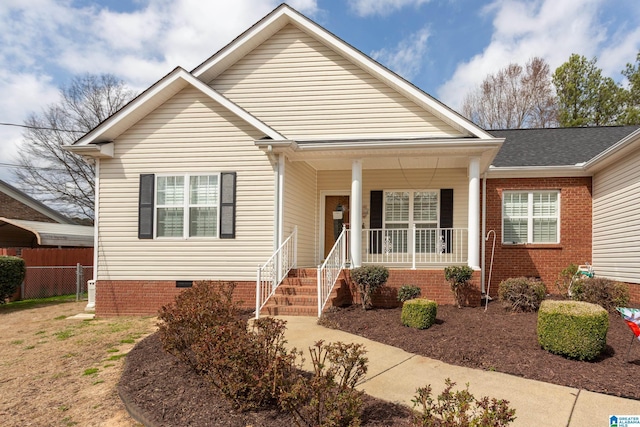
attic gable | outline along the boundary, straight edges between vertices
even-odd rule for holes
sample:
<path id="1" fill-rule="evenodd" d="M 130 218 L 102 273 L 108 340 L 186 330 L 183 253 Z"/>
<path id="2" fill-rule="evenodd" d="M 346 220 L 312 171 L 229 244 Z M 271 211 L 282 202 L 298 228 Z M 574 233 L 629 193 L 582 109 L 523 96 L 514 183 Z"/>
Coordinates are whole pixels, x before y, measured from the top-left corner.
<path id="1" fill-rule="evenodd" d="M 387 90 L 395 92 L 402 98 L 436 118 L 433 123 L 441 122 L 452 129 L 457 137 L 466 137 L 492 139 L 491 135 L 389 70 L 288 6 L 283 4 L 202 64 L 193 70 L 192 74 L 201 80 L 216 87 L 219 78 L 233 68 L 238 68 L 243 59 L 250 56 L 264 44 L 268 44 L 271 38 L 277 38 L 294 28 L 304 34 L 306 40 L 313 40 L 325 50 L 366 74 L 380 85 L 386 86 Z M 262 111 L 254 110 L 248 104 L 246 108 L 258 116 Z M 242 102 L 236 97 L 236 102 Z"/>

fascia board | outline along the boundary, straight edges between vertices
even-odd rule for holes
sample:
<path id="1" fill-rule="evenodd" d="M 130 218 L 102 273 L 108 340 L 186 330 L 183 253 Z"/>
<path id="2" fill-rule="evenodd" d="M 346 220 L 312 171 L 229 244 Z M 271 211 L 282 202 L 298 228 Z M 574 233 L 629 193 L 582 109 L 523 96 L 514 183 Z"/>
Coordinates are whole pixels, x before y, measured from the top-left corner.
<path id="1" fill-rule="evenodd" d="M 602 169 L 620 159 L 626 156 L 631 152 L 640 147 L 640 128 L 627 136 L 615 144 L 585 163 L 583 167 L 590 172 L 594 173 Z"/>
<path id="2" fill-rule="evenodd" d="M 487 178 L 491 179 L 506 178 L 543 178 L 566 177 L 584 177 L 591 176 L 591 173 L 585 170 L 583 166 L 579 165 L 570 166 L 541 166 L 519 167 L 498 167 L 490 166 L 487 172 Z"/>

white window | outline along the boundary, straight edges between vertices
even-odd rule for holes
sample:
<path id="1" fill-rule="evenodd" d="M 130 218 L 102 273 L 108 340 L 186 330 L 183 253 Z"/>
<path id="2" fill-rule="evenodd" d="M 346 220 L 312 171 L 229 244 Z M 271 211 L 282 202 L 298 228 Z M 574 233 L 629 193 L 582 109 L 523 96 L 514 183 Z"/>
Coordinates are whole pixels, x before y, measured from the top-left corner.
<path id="1" fill-rule="evenodd" d="M 503 223 L 503 243 L 559 243 L 559 200 L 560 202 L 559 191 L 531 191 L 527 192 L 505 191 L 503 195 L 503 207 L 502 211 Z"/>
<path id="2" fill-rule="evenodd" d="M 438 219 L 438 191 L 390 191 L 385 193 L 384 223 L 385 233 L 385 240 L 389 250 L 393 252 L 407 252 L 410 236 L 409 230 L 415 225 L 417 229 L 415 245 L 416 252 L 434 252 L 436 247 Z"/>
<path id="3" fill-rule="evenodd" d="M 156 189 L 156 237 L 218 237 L 219 175 L 179 175 L 177 176 L 157 176 Z"/>

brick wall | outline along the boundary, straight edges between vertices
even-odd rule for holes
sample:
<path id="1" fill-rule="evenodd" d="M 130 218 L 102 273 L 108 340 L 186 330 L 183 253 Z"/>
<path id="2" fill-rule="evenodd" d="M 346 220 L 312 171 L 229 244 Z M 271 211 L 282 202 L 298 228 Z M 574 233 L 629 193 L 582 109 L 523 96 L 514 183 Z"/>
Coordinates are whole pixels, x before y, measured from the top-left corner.
<path id="1" fill-rule="evenodd" d="M 444 279 L 444 269 L 422 269 L 418 270 L 402 269 L 389 269 L 389 277 L 385 285 L 375 292 L 372 299 L 373 307 L 396 307 L 401 305 L 397 299 L 397 294 L 400 287 L 404 285 L 418 286 L 421 290 L 421 298 L 427 298 L 435 301 L 440 305 L 453 305 L 455 303 L 449 283 Z M 471 280 L 472 286 L 472 290 L 466 297 L 466 306 L 477 306 L 481 304 L 480 283 L 480 279 L 481 275 L 480 271 L 475 271 Z M 360 304 L 361 302 L 358 295 L 357 289 L 346 270 L 346 279 L 352 294 L 352 300 L 354 304 Z"/>
<path id="2" fill-rule="evenodd" d="M 174 297 L 187 288 L 176 288 L 176 281 L 112 281 L 98 280 L 96 284 L 96 316 L 100 317 L 156 315 L 161 307 L 174 301 Z M 234 299 L 242 302 L 242 307 L 251 309 L 255 307 L 255 292 L 256 282 L 235 282 Z"/>
<path id="3" fill-rule="evenodd" d="M 487 179 L 487 232 L 493 229 L 496 233 L 496 241 L 490 295 L 496 296 L 499 283 L 507 278 L 523 276 L 540 278 L 545 284 L 549 293 L 558 293 L 555 284 L 560 272 L 570 264 L 583 264 L 591 261 L 592 211 L 591 195 L 592 185 L 590 177 L 573 177 L 575 178 Z M 560 190 L 560 243 L 549 245 L 502 245 L 502 195 L 504 190 Z M 491 257 L 492 237 L 486 243 L 486 261 L 485 276 L 487 281 Z"/>
<path id="4" fill-rule="evenodd" d="M 57 222 L 45 215 L 2 192 L 0 192 L 0 217 L 4 217 L 12 219 L 17 219 L 47 222 Z"/>

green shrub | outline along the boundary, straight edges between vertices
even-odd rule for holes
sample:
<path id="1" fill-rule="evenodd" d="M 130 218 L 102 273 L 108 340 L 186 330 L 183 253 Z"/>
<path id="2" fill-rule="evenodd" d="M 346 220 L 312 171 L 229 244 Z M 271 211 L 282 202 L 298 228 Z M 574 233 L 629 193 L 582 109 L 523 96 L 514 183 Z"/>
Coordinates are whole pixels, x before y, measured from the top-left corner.
<path id="1" fill-rule="evenodd" d="M 450 284 L 452 292 L 458 308 L 461 308 L 461 298 L 464 292 L 469 289 L 470 285 L 469 281 L 474 273 L 470 266 L 450 266 L 445 268 L 445 278 Z"/>
<path id="2" fill-rule="evenodd" d="M 398 291 L 397 300 L 404 303 L 406 301 L 417 298 L 421 295 L 421 291 L 419 287 L 411 285 L 402 285 Z"/>
<path id="3" fill-rule="evenodd" d="M 592 278 L 584 277 L 574 283 L 571 289 L 571 299 L 575 301 L 582 301 L 597 304 L 609 311 L 614 311 L 616 307 L 628 305 L 630 297 L 628 285 L 623 283 L 613 281 L 605 278 L 595 277 Z"/>
<path id="4" fill-rule="evenodd" d="M 498 400 L 494 398 L 484 397 L 478 400 L 469 392 L 467 384 L 465 389 L 460 391 L 451 391 L 456 384 L 448 378 L 445 381 L 446 386 L 442 393 L 434 400 L 432 396 L 432 389 L 430 385 L 417 389 L 417 394 L 412 401 L 414 405 L 413 414 L 413 425 L 419 427 L 473 427 L 486 426 L 499 427 L 506 426 L 515 420 L 515 409 L 510 409 L 506 400 Z"/>
<path id="5" fill-rule="evenodd" d="M 512 278 L 500 282 L 498 296 L 504 307 L 514 312 L 529 312 L 538 310 L 542 301 L 545 297 L 546 291 L 544 284 L 541 281 L 524 277 Z"/>
<path id="6" fill-rule="evenodd" d="M 347 427 L 354 427 L 359 426 L 362 409 L 364 392 L 355 389 L 356 384 L 363 378 L 367 371 L 367 358 L 363 356 L 366 352 L 361 344 L 345 344 L 340 342 L 327 344 L 320 340 L 314 347 L 309 348 L 314 371 L 310 377 L 301 375 L 291 387 L 283 391 L 280 396 L 280 405 L 282 409 L 291 413 L 295 416 L 298 426 Z"/>
<path id="7" fill-rule="evenodd" d="M 356 284 L 362 301 L 362 305 L 365 310 L 372 308 L 371 297 L 375 290 L 384 285 L 388 278 L 389 272 L 386 267 L 377 265 L 369 265 L 352 269 L 350 273 L 353 280 Z"/>
<path id="8" fill-rule="evenodd" d="M 435 323 L 437 312 L 437 303 L 434 301 L 426 299 L 413 299 L 405 302 L 402 307 L 401 318 L 402 324 L 409 327 L 420 329 L 427 329 Z"/>
<path id="9" fill-rule="evenodd" d="M 0 304 L 4 304 L 8 298 L 14 294 L 23 281 L 25 276 L 26 270 L 25 262 L 22 258 L 11 256 L 0 256 Z"/>
<path id="10" fill-rule="evenodd" d="M 608 312 L 599 305 L 584 302 L 568 301 L 558 301 L 546 300 L 541 304 L 538 314 L 537 329 L 538 341 L 542 348 L 550 352 L 574 359 L 583 360 L 593 360 L 603 351 L 606 345 L 606 336 L 609 324 Z"/>

